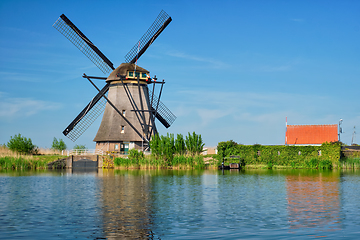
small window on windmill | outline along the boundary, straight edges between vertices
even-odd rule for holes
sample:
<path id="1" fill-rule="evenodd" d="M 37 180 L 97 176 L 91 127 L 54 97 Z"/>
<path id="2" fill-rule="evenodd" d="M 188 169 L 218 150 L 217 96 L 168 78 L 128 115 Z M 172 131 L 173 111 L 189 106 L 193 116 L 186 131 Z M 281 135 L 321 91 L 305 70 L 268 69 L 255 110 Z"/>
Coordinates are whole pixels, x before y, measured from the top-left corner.
<path id="1" fill-rule="evenodd" d="M 322 155 L 321 150 L 318 150 L 318 156 L 321 156 Z"/>
<path id="2" fill-rule="evenodd" d="M 124 130 L 125 126 L 121 126 L 121 133 L 124 133 Z"/>
<path id="3" fill-rule="evenodd" d="M 115 144 L 115 150 L 118 150 L 119 145 L 117 144 Z"/>
<path id="4" fill-rule="evenodd" d="M 140 73 L 139 72 L 135 72 L 135 77 L 139 77 L 140 75 Z"/>
<path id="5" fill-rule="evenodd" d="M 133 72 L 129 71 L 128 74 L 129 77 L 133 77 Z"/>
<path id="6" fill-rule="evenodd" d="M 300 152 L 299 150 L 298 155 L 301 155 L 301 151 Z"/>
<path id="7" fill-rule="evenodd" d="M 122 110 L 122 114 L 125 118 L 125 110 Z"/>
<path id="8" fill-rule="evenodd" d="M 278 156 L 280 156 L 280 151 L 278 151 Z"/>

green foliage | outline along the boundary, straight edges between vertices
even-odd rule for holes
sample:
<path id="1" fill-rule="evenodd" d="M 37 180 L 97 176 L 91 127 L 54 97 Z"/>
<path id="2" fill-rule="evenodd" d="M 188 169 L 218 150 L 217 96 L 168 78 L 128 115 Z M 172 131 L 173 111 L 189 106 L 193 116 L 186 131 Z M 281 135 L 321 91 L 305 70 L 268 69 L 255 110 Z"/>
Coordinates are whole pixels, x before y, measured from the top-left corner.
<path id="1" fill-rule="evenodd" d="M 203 150 L 203 148 L 205 144 L 203 143 L 201 135 L 197 135 L 194 131 L 193 134 L 188 133 L 188 135 L 185 140 L 185 142 L 186 148 L 188 153 L 192 155 L 200 154 Z"/>
<path id="2" fill-rule="evenodd" d="M 138 162 L 144 159 L 144 153 L 135 149 L 131 149 L 128 153 L 128 159 L 136 164 L 140 163 Z"/>
<path id="3" fill-rule="evenodd" d="M 167 136 L 161 136 L 161 144 L 162 154 L 164 158 L 165 162 L 167 162 L 172 161 L 174 153 L 175 153 L 175 145 L 174 147 L 175 142 L 174 138 L 174 134 L 169 134 L 168 132 Z"/>
<path id="4" fill-rule="evenodd" d="M 354 157 L 356 158 L 342 158 L 340 161 L 340 167 L 344 169 L 359 169 L 360 167 L 360 158 Z"/>
<path id="5" fill-rule="evenodd" d="M 221 160 L 227 156 L 234 155 L 234 153 L 232 153 L 236 151 L 236 149 L 237 143 L 232 140 L 224 142 L 219 142 L 217 147 L 218 153 L 219 157 L 220 155 Z"/>
<path id="6" fill-rule="evenodd" d="M 331 161 L 329 160 L 323 160 L 319 162 L 318 169 L 332 169 L 333 167 L 333 165 Z"/>
<path id="7" fill-rule="evenodd" d="M 30 138 L 22 137 L 20 133 L 19 134 L 14 136 L 15 137 L 10 137 L 10 139 L 8 143 L 7 142 L 7 146 L 10 150 L 19 152 L 21 154 L 29 154 L 36 153 L 36 146 L 34 145 L 33 144 L 31 139 Z"/>
<path id="8" fill-rule="evenodd" d="M 174 138 L 174 134 L 169 134 L 168 132 L 167 136 L 160 136 L 157 134 L 153 136 L 150 142 L 150 146 L 152 153 L 156 158 L 164 160 L 165 163 L 168 163 L 172 161 L 174 153 L 175 153 L 175 145 L 174 147 L 175 142 Z"/>
<path id="9" fill-rule="evenodd" d="M 186 148 L 184 139 L 182 134 L 177 134 L 177 137 L 175 141 L 175 153 L 182 155 L 186 153 Z"/>
<path id="10" fill-rule="evenodd" d="M 84 145 L 77 145 L 77 144 L 73 147 L 73 149 L 84 150 L 88 148 Z"/>
<path id="11" fill-rule="evenodd" d="M 157 134 L 153 136 L 150 142 L 151 156 L 144 156 L 143 153 L 133 149 L 129 151 L 128 158 L 116 158 L 114 161 L 115 166 L 130 167 L 137 167 L 141 168 L 146 167 L 162 167 L 185 168 L 201 168 L 205 166 L 203 156 L 200 154 L 204 145 L 202 142 L 201 135 L 196 135 L 195 132 L 192 134 L 187 137 L 188 144 L 184 139 L 182 134 L 177 134 L 176 139 L 174 138 L 174 134 L 168 134 L 165 136 L 161 136 Z M 191 156 L 187 155 L 191 152 Z"/>
<path id="12" fill-rule="evenodd" d="M 52 147 L 52 149 L 62 151 L 66 149 L 67 147 L 63 140 L 61 139 L 58 140 L 54 137 L 52 145 L 51 149 Z"/>
<path id="13" fill-rule="evenodd" d="M 319 164 L 319 160 L 316 158 L 311 158 L 310 160 L 306 160 L 304 165 L 306 169 L 307 168 L 312 169 L 317 169 L 317 168 Z"/>
<path id="14" fill-rule="evenodd" d="M 162 151 L 161 148 L 160 137 L 158 133 L 154 135 L 151 139 L 149 143 L 151 150 L 151 151 L 154 156 L 160 156 Z"/>
<path id="15" fill-rule="evenodd" d="M 52 161 L 54 157 L 50 159 L 48 158 L 44 158 L 28 159 L 21 157 L 13 157 L 8 156 L 4 157 L 0 157 L 0 169 L 7 169 L 18 170 L 23 169 L 21 170 L 30 169 L 43 169 L 47 168 L 47 166 L 48 162 Z M 56 159 L 58 159 L 58 156 L 56 156 Z"/>
<path id="16" fill-rule="evenodd" d="M 169 134 L 169 133 L 165 136 L 160 136 L 157 134 L 153 136 L 150 142 L 150 146 L 152 153 L 152 155 L 158 159 L 162 159 L 166 165 L 171 165 L 173 161 L 175 155 L 182 155 L 186 154 L 196 155 L 200 154 L 203 150 L 204 144 L 202 141 L 201 135 L 197 135 L 194 131 L 193 134 L 188 133 L 185 141 L 182 134 L 177 134 L 176 141 L 174 138 L 174 134 Z"/>
<path id="17" fill-rule="evenodd" d="M 249 145 L 240 145 L 232 141 L 218 143 L 218 154 L 221 158 L 220 160 L 231 155 L 237 155 L 244 159 L 246 165 L 264 165 L 268 168 L 273 168 L 277 166 L 288 166 L 294 168 L 330 168 L 330 165 L 336 167 L 339 163 L 341 146 L 337 143 L 325 143 L 320 146 L 287 146 L 279 145 L 275 146 Z"/>
<path id="18" fill-rule="evenodd" d="M 114 161 L 114 165 L 116 166 L 120 166 L 129 167 L 131 165 L 131 161 L 127 158 L 123 158 L 119 157 L 117 158 L 115 158 Z"/>

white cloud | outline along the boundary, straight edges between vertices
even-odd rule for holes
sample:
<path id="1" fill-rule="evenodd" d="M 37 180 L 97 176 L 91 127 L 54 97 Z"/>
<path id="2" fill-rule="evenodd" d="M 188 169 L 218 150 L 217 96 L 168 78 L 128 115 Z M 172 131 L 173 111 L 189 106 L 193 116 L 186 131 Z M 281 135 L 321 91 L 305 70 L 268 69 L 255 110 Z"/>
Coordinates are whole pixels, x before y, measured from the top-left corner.
<path id="1" fill-rule="evenodd" d="M 5 94 L 0 92 L 0 118 L 5 119 L 11 119 L 15 117 L 25 117 L 37 114 L 43 111 L 50 111 L 59 109 L 61 106 L 61 104 L 53 102 L 38 100 L 30 98 L 5 98 Z"/>

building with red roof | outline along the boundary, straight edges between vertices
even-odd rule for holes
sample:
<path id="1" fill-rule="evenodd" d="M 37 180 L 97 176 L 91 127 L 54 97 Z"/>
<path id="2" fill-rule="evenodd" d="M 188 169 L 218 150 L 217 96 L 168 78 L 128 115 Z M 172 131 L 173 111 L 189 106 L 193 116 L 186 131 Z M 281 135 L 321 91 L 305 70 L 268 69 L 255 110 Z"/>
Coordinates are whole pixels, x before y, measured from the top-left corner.
<path id="1" fill-rule="evenodd" d="M 336 123 L 331 125 L 287 125 L 285 141 L 285 145 L 320 145 L 325 142 L 333 142 L 338 141 L 338 128 Z"/>

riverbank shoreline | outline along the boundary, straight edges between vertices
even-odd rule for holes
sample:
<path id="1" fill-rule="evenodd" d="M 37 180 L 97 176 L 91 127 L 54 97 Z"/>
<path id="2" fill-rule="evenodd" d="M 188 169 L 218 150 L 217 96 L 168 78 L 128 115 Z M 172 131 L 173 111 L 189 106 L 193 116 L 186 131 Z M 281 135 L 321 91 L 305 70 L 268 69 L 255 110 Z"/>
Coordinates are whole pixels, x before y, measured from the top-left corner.
<path id="1" fill-rule="evenodd" d="M 27 169 L 49 169 L 48 164 L 57 160 L 61 160 L 64 156 L 58 155 L 37 155 L 33 156 L 23 155 L 17 156 L 4 156 L 0 157 L 0 169 L 26 170 Z M 201 169 L 217 169 L 220 165 L 218 160 L 214 158 L 205 162 L 205 158 L 201 156 L 203 163 L 198 165 L 194 162 L 187 164 L 168 165 L 156 163 L 157 164 L 139 164 L 138 158 L 132 161 L 128 159 L 126 164 L 118 165 L 112 163 L 102 168 L 121 170 L 132 169 L 161 169 L 178 170 Z M 260 164 L 246 164 L 242 169 L 320 169 L 318 165 L 303 164 L 302 166 L 280 165 L 258 163 Z M 330 169 L 360 169 L 360 158 L 341 158 L 336 166 L 331 166 Z M 148 159 L 149 162 L 152 161 Z"/>

